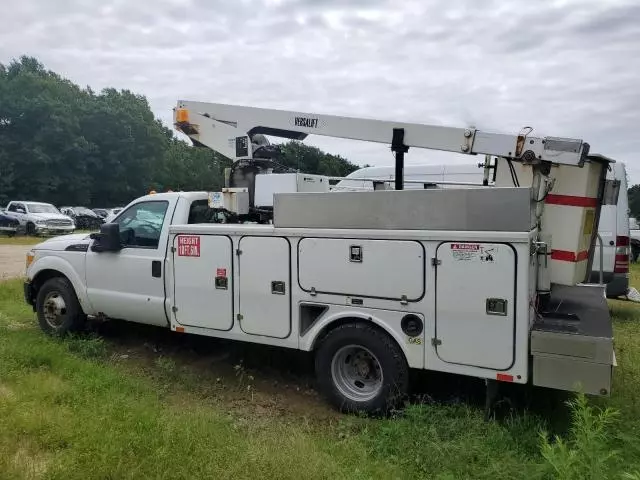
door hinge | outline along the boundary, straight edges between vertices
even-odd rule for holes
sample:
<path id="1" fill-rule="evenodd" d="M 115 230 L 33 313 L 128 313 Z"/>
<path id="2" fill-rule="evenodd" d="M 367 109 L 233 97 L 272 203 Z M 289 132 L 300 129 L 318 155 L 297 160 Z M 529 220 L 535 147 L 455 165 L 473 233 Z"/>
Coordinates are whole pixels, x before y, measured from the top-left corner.
<path id="1" fill-rule="evenodd" d="M 170 250 L 173 254 L 174 253 L 176 252 L 176 248 L 173 246 L 171 246 Z"/>
<path id="2" fill-rule="evenodd" d="M 441 265 L 441 260 L 438 259 L 434 257 L 431 260 L 431 264 L 432 266 L 436 266 Z"/>
<path id="3" fill-rule="evenodd" d="M 176 313 L 178 311 L 178 307 L 174 306 L 172 308 L 172 312 Z"/>
<path id="4" fill-rule="evenodd" d="M 431 341 L 432 346 L 438 346 L 442 344 L 442 342 L 441 340 L 436 338 L 432 338 Z"/>
<path id="5" fill-rule="evenodd" d="M 242 314 L 238 313 L 237 316 L 236 315 L 238 321 L 244 320 L 242 319 L 244 318 Z"/>
<path id="6" fill-rule="evenodd" d="M 238 256 L 242 254 L 242 250 L 238 249 L 236 249 L 236 255 L 238 255 Z"/>

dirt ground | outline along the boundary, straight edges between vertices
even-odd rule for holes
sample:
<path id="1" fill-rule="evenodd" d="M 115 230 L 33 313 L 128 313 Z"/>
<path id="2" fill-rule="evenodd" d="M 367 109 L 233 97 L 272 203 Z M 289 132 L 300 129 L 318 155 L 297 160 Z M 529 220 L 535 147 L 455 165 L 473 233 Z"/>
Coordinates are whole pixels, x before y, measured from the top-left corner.
<path id="1" fill-rule="evenodd" d="M 29 245 L 0 245 L 0 280 L 10 278 L 21 277 L 25 272 L 25 258 L 26 254 L 32 247 Z"/>

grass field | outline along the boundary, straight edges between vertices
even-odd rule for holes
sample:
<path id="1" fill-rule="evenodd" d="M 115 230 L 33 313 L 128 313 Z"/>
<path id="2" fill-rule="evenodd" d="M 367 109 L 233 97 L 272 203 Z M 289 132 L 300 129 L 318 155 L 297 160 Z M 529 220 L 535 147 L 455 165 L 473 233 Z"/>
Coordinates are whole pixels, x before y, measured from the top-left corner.
<path id="1" fill-rule="evenodd" d="M 45 239 L 41 237 L 25 236 L 15 236 L 11 237 L 7 236 L 0 236 L 0 245 L 34 245 L 43 241 Z"/>
<path id="2" fill-rule="evenodd" d="M 53 238 L 56 236 L 33 236 L 19 235 L 11 237 L 4 235 L 0 235 L 0 245 L 34 245 L 42 242 L 49 238 Z M 91 233 L 91 230 L 77 230 L 73 233 Z"/>
<path id="3" fill-rule="evenodd" d="M 612 398 L 586 401 L 579 397 L 566 409 L 561 396 L 535 390 L 531 409 L 514 399 L 495 420 L 484 422 L 480 396 L 467 395 L 457 382 L 445 377 L 441 386 L 432 378 L 416 402 L 391 419 L 371 419 L 339 415 L 327 407 L 309 386 L 311 371 L 307 357 L 295 353 L 209 340 L 171 335 L 165 332 L 126 324 L 104 325 L 96 333 L 68 339 L 48 339 L 36 327 L 33 314 L 23 303 L 20 280 L 0 283 L 0 479 L 100 479 L 349 478 L 357 479 L 400 478 L 433 478 L 442 479 L 483 478 L 640 479 L 640 306 L 618 300 L 610 303 L 615 319 L 617 367 Z M 640 286 L 640 269 L 634 268 L 633 281 Z M 544 437 L 543 430 L 559 437 Z"/>

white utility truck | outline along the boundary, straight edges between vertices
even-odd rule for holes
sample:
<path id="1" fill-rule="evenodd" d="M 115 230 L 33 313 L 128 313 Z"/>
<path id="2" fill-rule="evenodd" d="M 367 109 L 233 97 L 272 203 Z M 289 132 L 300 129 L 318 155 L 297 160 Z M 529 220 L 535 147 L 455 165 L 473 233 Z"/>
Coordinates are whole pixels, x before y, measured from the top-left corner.
<path id="1" fill-rule="evenodd" d="M 489 404 L 499 382 L 511 382 L 608 396 L 615 362 L 611 322 L 602 286 L 581 286 L 591 270 L 600 206 L 615 201 L 616 191 L 604 178 L 610 159 L 589 153 L 589 145 L 580 140 L 489 133 L 472 128 L 452 128 L 225 105 L 180 101 L 174 111 L 176 127 L 194 141 L 236 160 L 229 187 L 220 192 L 180 192 L 149 195 L 135 200 L 98 234 L 58 237 L 35 246 L 27 256 L 26 301 L 33 306 L 44 332 L 63 333 L 80 327 L 87 316 L 121 319 L 165 327 L 172 331 L 280 346 L 314 352 L 320 389 L 336 407 L 348 411 L 380 412 L 396 405 L 408 389 L 409 369 L 426 369 L 486 379 Z M 302 139 L 310 133 L 390 144 L 396 156 L 396 190 L 357 192 L 328 192 L 324 185 L 306 189 L 304 177 L 283 181 L 288 193 L 275 193 L 270 210 L 256 202 L 260 175 L 275 175 L 268 163 L 271 147 L 263 135 Z M 485 155 L 486 175 L 496 174 L 496 187 L 402 190 L 404 155 L 410 147 Z"/>

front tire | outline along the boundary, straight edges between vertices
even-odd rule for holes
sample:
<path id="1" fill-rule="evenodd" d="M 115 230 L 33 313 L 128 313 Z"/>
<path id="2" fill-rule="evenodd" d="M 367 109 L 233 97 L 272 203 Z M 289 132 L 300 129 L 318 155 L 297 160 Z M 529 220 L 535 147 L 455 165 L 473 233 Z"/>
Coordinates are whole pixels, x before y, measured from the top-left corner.
<path id="1" fill-rule="evenodd" d="M 373 325 L 362 323 L 348 323 L 338 327 L 328 333 L 319 346 L 316 356 L 316 373 L 321 391 L 333 405 L 345 413 L 361 412 L 371 414 L 385 414 L 397 407 L 408 391 L 409 371 L 403 352 L 394 340 L 386 333 Z"/>
<path id="2" fill-rule="evenodd" d="M 26 235 L 33 236 L 36 234 L 35 226 L 36 225 L 30 222 L 26 224 Z"/>
<path id="3" fill-rule="evenodd" d="M 50 335 L 64 335 L 68 333 L 80 330 L 83 326 L 86 318 L 82 310 L 72 285 L 66 278 L 60 277 L 56 277 L 48 280 L 42 285 L 38 292 L 36 302 L 36 307 L 37 315 L 40 327 L 44 332 Z"/>

